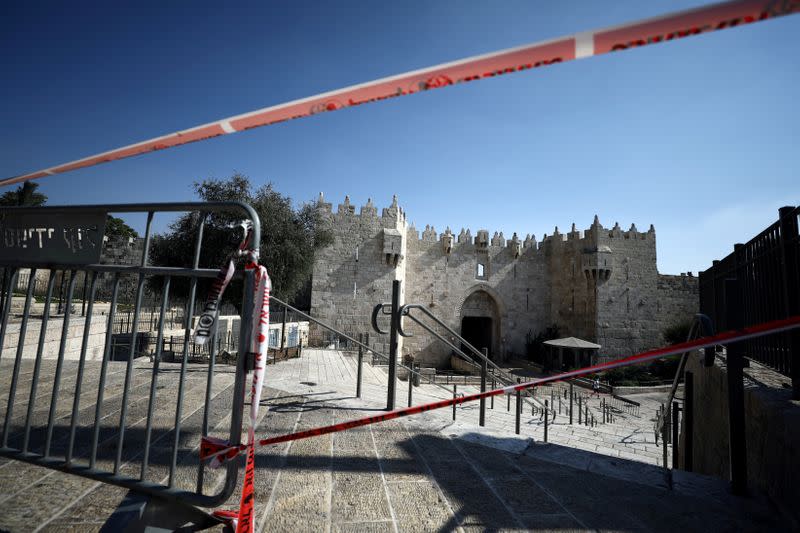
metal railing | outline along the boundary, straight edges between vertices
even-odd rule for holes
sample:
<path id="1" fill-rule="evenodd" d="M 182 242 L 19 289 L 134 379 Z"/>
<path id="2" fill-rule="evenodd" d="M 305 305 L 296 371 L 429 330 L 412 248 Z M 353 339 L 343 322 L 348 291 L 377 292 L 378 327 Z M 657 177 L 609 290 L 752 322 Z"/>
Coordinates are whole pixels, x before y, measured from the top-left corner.
<path id="1" fill-rule="evenodd" d="M 475 365 L 479 368 L 485 365 L 491 372 L 492 378 L 506 386 L 518 383 L 519 379 L 513 376 L 500 367 L 487 356 L 476 348 L 454 330 L 436 316 L 422 304 L 404 304 L 398 311 L 400 318 L 408 318 L 452 349 L 456 355 L 468 363 L 475 364 L 475 359 L 482 362 L 482 365 Z M 465 353 L 437 331 L 411 314 L 412 310 L 418 310 L 467 348 L 471 352 L 472 357 Z M 532 407 L 543 407 L 538 400 L 534 400 L 529 396 L 525 395 L 522 400 Z M 412 334 L 403 330 L 402 320 L 398 320 L 398 333 L 404 337 L 412 337 Z"/>
<path id="2" fill-rule="evenodd" d="M 293 312 L 305 319 L 346 340 L 351 344 L 353 348 L 365 350 L 372 353 L 374 357 L 378 358 L 389 363 L 391 360 L 390 356 L 371 347 L 366 343 L 334 327 L 329 324 L 302 311 L 275 296 L 271 296 L 270 301 L 276 303 Z M 437 383 L 430 377 L 400 362 L 396 362 L 398 366 L 404 369 L 416 378 L 443 389 L 449 393 L 449 389 Z"/>
<path id="3" fill-rule="evenodd" d="M 712 267 L 699 275 L 700 311 L 711 317 L 720 330 L 730 329 L 733 321 L 732 312 L 741 313 L 741 326 L 747 326 L 800 314 L 800 211 L 800 207 L 784 207 L 779 210 L 779 219 L 745 244 L 735 244 L 733 253 L 718 261 L 713 261 Z M 800 399 L 800 332 L 791 331 L 745 341 L 742 347 L 743 355 L 792 378 L 794 400 Z M 726 294 L 726 280 L 738 279 L 737 294 Z M 735 297 L 739 303 L 738 309 L 733 310 L 728 301 Z"/>
<path id="4" fill-rule="evenodd" d="M 665 402 L 666 407 L 660 412 L 655 421 L 654 428 L 654 432 L 657 440 L 662 435 L 664 448 L 664 466 L 666 469 L 666 447 L 668 442 L 670 442 L 670 432 L 668 427 L 671 422 L 671 407 L 683 376 L 687 359 L 692 352 L 690 351 L 682 354 L 674 377 L 672 381 L 672 386 Z M 714 327 L 710 318 L 705 314 L 697 313 L 692 321 L 686 340 L 688 342 L 704 336 L 709 336 L 714 334 Z M 706 350 L 706 355 L 705 364 L 709 365 L 709 356 L 713 362 L 713 348 Z"/>
<path id="5" fill-rule="evenodd" d="M 193 315 L 199 281 L 216 278 L 218 269 L 199 267 L 204 231 L 210 215 L 222 214 L 249 219 L 253 225 L 253 241 L 260 242 L 259 217 L 250 206 L 236 202 L 214 203 L 177 203 L 1 209 L 0 216 L 7 226 L 20 225 L 20 232 L 38 231 L 39 249 L 27 258 L 6 248 L 0 256 L 0 265 L 10 274 L 3 289 L 5 294 L 0 331 L 0 385 L 2 427 L 1 456 L 51 468 L 163 498 L 184 505 L 211 507 L 226 501 L 235 490 L 238 466 L 234 460 L 224 469 L 214 483 L 204 483 L 204 464 L 197 465 L 199 437 L 212 431 L 238 445 L 241 435 L 247 358 L 239 356 L 234 377 L 220 382 L 215 369 L 216 343 L 211 339 L 209 357 L 202 373 L 187 375 L 187 363 L 190 356 L 190 319 L 186 321 L 179 365 L 160 364 L 173 286 L 188 282 L 186 317 Z M 137 265 L 101 264 L 84 258 L 94 253 L 90 248 L 102 240 L 102 228 L 108 213 L 144 213 L 147 219 L 143 251 Z M 196 212 L 192 267 L 181 268 L 148 264 L 154 214 Z M 143 296 L 146 283 L 161 285 L 154 359 L 137 359 Z M 123 297 L 120 288 L 122 278 L 134 278 L 133 315 L 126 357 L 120 362 L 112 362 L 114 327 Z M 30 281 L 43 269 L 49 273 L 41 317 L 33 315 L 33 282 L 28 283 L 22 315 L 12 317 L 10 294 L 20 268 L 30 268 Z M 253 289 L 253 271 L 237 271 L 236 278 L 244 280 L 239 346 L 250 345 Z M 86 314 L 77 321 L 72 307 L 77 279 L 82 272 L 89 281 Z M 69 272 L 63 317 L 51 316 L 57 272 Z M 113 284 L 109 303 L 97 300 L 99 281 L 110 275 Z M 12 370 L 3 357 L 3 346 L 9 335 L 16 351 Z M 194 480 L 178 479 L 179 466 L 197 471 Z M 69 253 L 64 253 L 64 242 L 47 241 L 48 233 L 66 241 Z M 106 314 L 98 318 L 95 310 L 101 306 Z M 168 388 L 158 382 L 173 379 Z"/>

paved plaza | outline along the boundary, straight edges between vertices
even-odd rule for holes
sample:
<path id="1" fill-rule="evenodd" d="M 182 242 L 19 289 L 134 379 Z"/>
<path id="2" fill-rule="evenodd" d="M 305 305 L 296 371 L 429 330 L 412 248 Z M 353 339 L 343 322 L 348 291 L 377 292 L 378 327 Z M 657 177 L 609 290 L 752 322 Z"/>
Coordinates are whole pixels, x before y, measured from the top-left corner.
<path id="1" fill-rule="evenodd" d="M 661 454 L 653 439 L 652 420 L 659 398 L 645 398 L 638 416 L 619 413 L 613 424 L 600 424 L 592 428 L 564 423 L 566 416 L 557 414 L 546 444 L 542 442 L 543 426 L 526 405 L 520 436 L 514 433 L 514 404 L 508 412 L 505 398 L 496 398 L 494 409 L 488 410 L 486 428 L 479 428 L 477 404 L 458 407 L 455 422 L 450 408 L 334 434 L 260 448 L 255 459 L 257 531 L 508 531 L 531 530 L 702 531 L 782 530 L 770 506 L 759 498 L 739 499 L 728 495 L 726 482 L 676 471 L 670 487 L 662 469 L 655 465 Z M 387 377 L 382 368 L 364 364 L 362 399 L 355 398 L 356 360 L 337 351 L 305 349 L 302 357 L 267 366 L 266 390 L 260 411 L 259 436 L 276 435 L 380 413 L 385 406 Z M 0 459 L 0 531 L 98 531 L 124 498 L 127 490 L 31 465 Z M 202 426 L 206 379 L 205 366 L 189 365 L 174 485 L 189 490 L 196 489 L 197 449 Z M 146 480 L 166 482 L 172 443 L 179 365 L 162 364 Z M 152 362 L 142 359 L 135 361 L 120 472 L 139 476 Z M 98 467 L 113 470 L 125 364 L 112 361 L 104 393 Z M 234 368 L 219 364 L 208 415 L 209 434 L 224 438 L 230 421 Z M 86 364 L 75 450 L 79 465 L 87 455 L 96 401 L 99 364 Z M 77 364 L 65 362 L 53 441 L 53 455 L 65 454 Z M 9 441 L 10 446 L 20 446 L 33 360 L 22 361 Z M 45 361 L 33 414 L 38 427 L 45 426 L 55 362 Z M 452 395 L 431 384 L 414 388 L 414 405 Z M 202 487 L 207 495 L 217 492 L 223 484 L 223 471 L 206 469 Z M 5 357 L 0 362 L 0 390 L 8 392 L 13 360 Z M 44 430 L 33 430 L 30 449 L 41 450 Z M 397 407 L 407 405 L 407 382 L 398 385 Z M 0 398 L 0 420 L 5 420 L 6 396 Z M 238 506 L 238 491 L 222 507 Z M 598 399 L 590 399 L 591 411 Z"/>

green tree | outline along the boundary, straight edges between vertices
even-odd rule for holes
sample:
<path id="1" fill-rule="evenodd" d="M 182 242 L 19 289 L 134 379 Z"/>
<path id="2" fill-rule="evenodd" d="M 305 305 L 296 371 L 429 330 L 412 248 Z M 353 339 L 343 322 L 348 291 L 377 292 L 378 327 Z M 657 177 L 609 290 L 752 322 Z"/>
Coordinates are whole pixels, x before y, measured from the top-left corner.
<path id="1" fill-rule="evenodd" d="M 273 294 L 286 301 L 294 302 L 304 307 L 306 302 L 293 300 L 303 294 L 312 274 L 314 250 L 329 245 L 333 237 L 319 223 L 317 212 L 313 205 L 305 204 L 296 209 L 292 205 L 291 199 L 274 190 L 271 183 L 254 190 L 248 176 L 236 174 L 228 179 L 208 179 L 194 184 L 195 193 L 202 201 L 240 201 L 250 204 L 259 215 L 261 224 L 260 262 L 267 267 L 273 286 Z M 199 221 L 197 213 L 182 216 L 170 225 L 168 232 L 154 236 L 151 246 L 150 264 L 169 266 L 191 266 Z M 229 227 L 238 221 L 235 216 L 214 214 L 206 219 L 199 266 L 217 268 L 239 244 L 242 233 Z M 240 299 L 241 285 L 233 283 L 226 293 L 224 301 L 236 305 Z M 172 279 L 173 294 L 188 294 L 186 286 L 176 285 L 178 279 Z M 210 281 L 198 284 L 197 296 L 203 298 L 207 292 Z M 161 280 L 154 280 L 154 289 L 161 289 Z"/>
<path id="2" fill-rule="evenodd" d="M 26 181 L 14 190 L 5 192 L 0 197 L 0 206 L 39 206 L 44 205 L 47 201 L 47 196 L 37 191 L 39 184 L 31 181 Z"/>
<path id="3" fill-rule="evenodd" d="M 664 339 L 667 344 L 672 345 L 686 342 L 693 323 L 693 320 L 685 320 L 674 323 L 665 329 L 662 333 Z"/>
<path id="4" fill-rule="evenodd" d="M 107 218 L 105 230 L 105 236 L 109 237 L 109 239 L 119 239 L 138 238 L 139 236 L 138 232 L 127 224 L 123 219 L 115 217 L 109 214 Z"/>

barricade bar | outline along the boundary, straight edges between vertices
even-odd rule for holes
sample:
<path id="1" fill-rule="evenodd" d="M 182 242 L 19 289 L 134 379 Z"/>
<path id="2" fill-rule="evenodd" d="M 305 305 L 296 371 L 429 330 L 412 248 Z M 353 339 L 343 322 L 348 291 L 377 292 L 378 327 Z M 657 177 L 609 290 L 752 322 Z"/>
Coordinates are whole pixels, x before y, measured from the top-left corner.
<path id="1" fill-rule="evenodd" d="M 16 289 L 21 269 L 31 269 L 23 314 L 9 313 L 11 298 L 4 299 L 0 337 L 6 337 L 7 350 L 0 352 L 4 379 L 0 381 L 0 455 L 170 499 L 185 505 L 212 507 L 226 501 L 235 490 L 238 468 L 233 463 L 212 479 L 192 457 L 197 451 L 187 444 L 203 433 L 218 433 L 238 444 L 241 435 L 246 371 L 245 357 L 238 358 L 235 374 L 215 372 L 216 344 L 212 343 L 210 362 L 205 353 L 201 365 L 188 366 L 193 325 L 192 308 L 205 280 L 217 276 L 218 269 L 200 268 L 201 251 L 207 246 L 199 222 L 219 213 L 227 220 L 249 220 L 251 243 L 260 242 L 260 222 L 254 209 L 240 202 L 186 203 L 0 208 L 4 217 L 34 220 L 38 216 L 52 226 L 76 224 L 83 220 L 104 220 L 109 213 L 140 213 L 147 216 L 144 246 L 122 259 L 133 264 L 101 264 L 96 261 L 117 260 L 117 253 L 101 255 L 102 226 L 88 237 L 82 233 L 83 247 L 67 243 L 74 255 L 59 256 L 61 243 L 53 242 L 45 265 L 31 264 L 46 259 L 30 255 L 26 261 L 10 252 L 0 262 L 8 274 L 2 288 L 7 295 Z M 193 258 L 187 269 L 148 264 L 154 215 L 164 213 L 192 216 Z M 238 271 L 238 279 L 243 279 L 245 292 L 232 294 L 242 319 L 249 324 L 252 314 L 252 276 Z M 178 364 L 168 367 L 161 359 L 168 328 L 185 332 L 182 353 L 175 350 Z M 251 343 L 250 329 L 242 326 L 239 339 L 240 354 Z M 180 326 L 169 318 L 173 306 L 184 316 Z M 126 312 L 133 317 L 120 331 L 118 317 Z M 145 294 L 153 295 L 147 322 Z M 44 307 L 33 303 L 33 296 L 44 296 Z M 222 231 L 228 226 L 214 225 Z M 40 278 L 49 273 L 46 283 Z"/>

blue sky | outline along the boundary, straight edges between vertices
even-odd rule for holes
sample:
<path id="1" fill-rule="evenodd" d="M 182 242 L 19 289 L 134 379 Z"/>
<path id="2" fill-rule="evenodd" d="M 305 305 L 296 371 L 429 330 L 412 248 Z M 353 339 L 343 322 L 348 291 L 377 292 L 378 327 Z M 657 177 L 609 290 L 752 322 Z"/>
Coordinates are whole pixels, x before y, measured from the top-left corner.
<path id="1" fill-rule="evenodd" d="M 242 172 L 258 184 L 269 181 L 297 202 L 313 200 L 321 190 L 336 205 L 348 194 L 357 206 L 371 197 L 379 208 L 389 204 L 394 193 L 419 229 L 430 223 L 442 232 L 446 226 L 535 235 L 589 226 L 596 212 L 605 226 L 657 227 L 659 271 L 666 273 L 702 270 L 775 220 L 780 205 L 797 205 L 800 199 L 800 110 L 796 97 L 800 79 L 800 15 L 734 29 L 452 87 L 276 125 L 39 180 L 51 204 L 181 201 L 192 199 L 192 181 Z M 10 177 L 209 121 L 360 82 L 464 57 L 705 4 L 688 0 L 540 2 L 536 1 L 256 2 L 248 4 L 188 2 L 4 2 L 0 10 L 0 176 Z"/>

